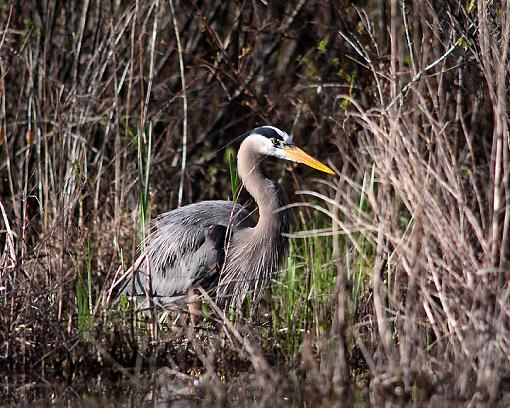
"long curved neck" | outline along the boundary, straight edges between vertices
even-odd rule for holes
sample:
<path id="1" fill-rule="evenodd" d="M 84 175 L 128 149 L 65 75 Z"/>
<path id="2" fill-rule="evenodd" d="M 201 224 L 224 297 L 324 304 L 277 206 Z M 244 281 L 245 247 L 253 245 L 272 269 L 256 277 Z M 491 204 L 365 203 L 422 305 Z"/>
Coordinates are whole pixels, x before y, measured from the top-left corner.
<path id="1" fill-rule="evenodd" d="M 219 282 L 217 296 L 220 302 L 230 303 L 235 302 L 240 305 L 247 294 L 252 293 L 254 299 L 258 298 L 266 284 L 270 282 L 273 275 L 277 271 L 288 245 L 288 240 L 282 233 L 288 232 L 288 210 L 280 210 L 284 204 L 283 195 L 277 183 L 272 180 L 266 175 L 261 166 L 263 156 L 258 152 L 257 141 L 249 137 L 242 142 L 238 155 L 238 171 L 246 190 L 250 193 L 257 203 L 259 208 L 259 220 L 255 228 L 241 228 L 233 232 L 232 241 L 226 252 L 225 266 Z"/>
<path id="2" fill-rule="evenodd" d="M 263 156 L 257 151 L 256 146 L 253 140 L 247 139 L 241 145 L 238 154 L 238 173 L 246 189 L 255 200 L 259 208 L 259 220 L 256 227 L 257 230 L 272 231 L 278 234 L 288 227 L 286 221 L 287 217 L 286 210 L 280 210 L 284 204 L 283 195 L 277 183 L 268 177 L 261 166 Z"/>

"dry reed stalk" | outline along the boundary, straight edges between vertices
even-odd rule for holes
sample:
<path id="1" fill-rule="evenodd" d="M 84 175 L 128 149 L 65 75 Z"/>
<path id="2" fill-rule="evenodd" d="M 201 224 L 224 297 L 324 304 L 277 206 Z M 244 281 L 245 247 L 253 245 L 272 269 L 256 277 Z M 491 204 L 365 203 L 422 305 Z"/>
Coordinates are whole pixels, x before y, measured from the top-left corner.
<path id="1" fill-rule="evenodd" d="M 231 389 L 223 382 L 238 376 L 247 399 L 271 402 L 269 395 L 291 387 L 327 401 L 338 386 L 365 381 L 374 405 L 391 397 L 418 401 L 434 395 L 448 395 L 474 404 L 484 401 L 503 403 L 510 364 L 509 273 L 510 178 L 508 135 L 508 88 L 509 4 L 501 2 L 378 2 L 361 8 L 318 2 L 281 5 L 258 2 L 173 3 L 154 0 L 129 4 L 121 2 L 65 3 L 10 2 L 0 9 L 0 143 L 1 151 L 2 255 L 0 275 L 0 366 L 16 373 L 52 377 L 52 367 L 65 367 L 66 379 L 90 376 L 95 368 L 87 368 L 87 362 L 138 381 L 148 361 L 167 362 L 181 357 L 180 370 L 188 374 L 207 373 L 216 400 L 228 400 Z M 319 182 L 311 193 L 309 179 L 294 169 L 293 186 L 308 192 L 299 219 L 317 222 L 314 233 L 334 236 L 329 264 L 296 257 L 304 280 L 294 287 L 296 336 L 292 340 L 307 371 L 290 358 L 283 333 L 289 333 L 280 298 L 262 305 L 249 324 L 231 328 L 222 318 L 220 334 L 207 330 L 195 332 L 192 342 L 200 357 L 181 345 L 183 328 L 161 330 L 148 341 L 147 322 L 130 311 L 121 319 L 107 308 L 115 280 L 136 257 L 140 175 L 137 166 L 136 138 L 152 134 L 151 182 L 145 189 L 152 213 L 159 213 L 192 199 L 225 198 L 226 184 L 221 150 L 235 136 L 260 123 L 291 124 L 295 135 L 321 156 L 342 164 L 337 180 Z M 88 264 L 92 270 L 89 340 L 78 329 L 77 281 Z M 315 279 L 334 264 L 336 280 L 321 293 Z M 324 247 L 308 245 L 301 247 L 314 256 Z"/>

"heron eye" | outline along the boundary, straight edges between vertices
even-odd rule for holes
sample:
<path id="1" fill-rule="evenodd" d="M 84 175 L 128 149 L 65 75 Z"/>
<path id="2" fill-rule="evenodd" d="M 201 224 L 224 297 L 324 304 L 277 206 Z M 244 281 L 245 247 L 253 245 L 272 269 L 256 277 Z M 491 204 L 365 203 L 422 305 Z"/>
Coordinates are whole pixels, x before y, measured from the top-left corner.
<path id="1" fill-rule="evenodd" d="M 280 145 L 280 141 L 278 139 L 274 138 L 272 138 L 271 141 L 275 147 L 279 147 Z"/>

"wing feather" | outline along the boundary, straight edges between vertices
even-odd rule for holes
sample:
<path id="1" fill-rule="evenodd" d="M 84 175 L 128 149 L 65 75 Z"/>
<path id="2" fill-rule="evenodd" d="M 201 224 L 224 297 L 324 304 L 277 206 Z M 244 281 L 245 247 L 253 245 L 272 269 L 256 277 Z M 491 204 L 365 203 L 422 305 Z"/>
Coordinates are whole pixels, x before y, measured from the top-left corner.
<path id="1" fill-rule="evenodd" d="M 229 227 L 234 231 L 239 229 L 253 227 L 255 224 L 245 207 L 226 201 L 204 201 L 188 205 L 163 214 L 154 221 L 149 235 L 146 242 L 146 249 L 142 256 L 146 256 L 149 263 L 143 262 L 141 268 L 135 273 L 134 285 L 128 284 L 123 292 L 133 295 L 145 295 L 149 287 L 149 272 L 154 297 L 172 297 L 185 294 L 193 285 L 201 285 L 205 287 L 213 284 L 217 279 L 219 268 L 223 263 L 225 236 Z"/>

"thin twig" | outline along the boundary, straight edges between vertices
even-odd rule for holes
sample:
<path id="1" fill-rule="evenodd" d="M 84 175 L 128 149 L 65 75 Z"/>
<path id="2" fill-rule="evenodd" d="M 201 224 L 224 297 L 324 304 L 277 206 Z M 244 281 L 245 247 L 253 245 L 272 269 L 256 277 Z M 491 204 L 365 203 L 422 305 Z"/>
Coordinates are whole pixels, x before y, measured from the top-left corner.
<path id="1" fill-rule="evenodd" d="M 385 109 L 385 112 L 390 110 L 395 103 L 403 96 L 407 93 L 411 85 L 420 79 L 422 75 L 435 66 L 446 59 L 453 51 L 457 46 L 459 42 L 456 42 L 439 58 L 431 63 L 421 70 L 412 78 L 410 82 L 405 85 L 402 89 L 393 99 L 390 103 Z"/>
<path id="2" fill-rule="evenodd" d="M 178 195 L 178 206 L 180 207 L 182 203 L 184 184 L 184 180 L 187 158 L 187 125 L 188 109 L 186 89 L 186 81 L 184 68 L 183 53 L 180 37 L 179 30 L 174 7 L 173 0 L 169 0 L 169 4 L 171 9 L 172 17 L 178 50 L 179 62 L 181 81 L 183 104 L 183 123 L 182 146 L 181 172 Z"/>

